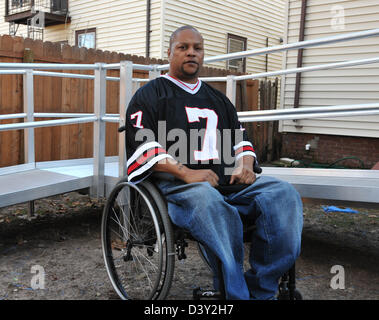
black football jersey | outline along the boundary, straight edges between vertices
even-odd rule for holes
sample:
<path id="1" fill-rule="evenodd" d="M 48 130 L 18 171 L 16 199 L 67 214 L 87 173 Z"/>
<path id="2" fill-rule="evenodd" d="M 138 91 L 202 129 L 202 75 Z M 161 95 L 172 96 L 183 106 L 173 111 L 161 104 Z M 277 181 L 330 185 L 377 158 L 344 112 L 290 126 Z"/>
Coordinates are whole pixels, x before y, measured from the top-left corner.
<path id="1" fill-rule="evenodd" d="M 228 184 L 236 159 L 248 155 L 255 156 L 253 145 L 248 139 L 246 132 L 239 122 L 235 108 L 225 95 L 199 79 L 196 84 L 187 84 L 169 75 L 165 75 L 150 81 L 136 92 L 127 109 L 125 122 L 126 132 L 127 172 L 129 181 L 136 182 L 141 181 L 151 173 L 152 166 L 159 161 L 166 158 L 172 158 L 192 169 L 212 169 L 219 177 L 219 184 Z"/>

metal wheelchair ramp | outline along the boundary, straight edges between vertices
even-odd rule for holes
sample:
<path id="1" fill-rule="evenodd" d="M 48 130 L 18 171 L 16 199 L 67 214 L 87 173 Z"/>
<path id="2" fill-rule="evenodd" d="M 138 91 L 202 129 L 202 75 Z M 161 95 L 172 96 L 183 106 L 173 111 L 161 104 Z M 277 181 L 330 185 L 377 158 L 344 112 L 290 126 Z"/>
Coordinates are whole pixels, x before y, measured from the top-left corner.
<path id="1" fill-rule="evenodd" d="M 379 203 L 379 170 L 365 170 L 343 169 L 327 169 L 305 168 L 285 168 L 263 167 L 263 174 L 273 176 L 290 183 L 294 186 L 303 198 L 308 198 L 358 202 Z"/>
<path id="2" fill-rule="evenodd" d="M 169 69 L 169 65 L 148 65 L 134 64 L 130 61 L 122 61 L 118 63 L 73 64 L 33 63 L 0 63 L 0 75 L 22 75 L 23 95 L 23 113 L 0 114 L 0 120 L 23 119 L 24 122 L 0 123 L 0 131 L 24 130 L 23 140 L 25 164 L 12 167 L 0 168 L 0 207 L 11 205 L 87 188 L 92 190 L 91 195 L 98 197 L 108 196 L 111 190 L 121 176 L 125 175 L 126 156 L 125 151 L 125 132 L 119 133 L 118 156 L 110 160 L 105 156 L 106 134 L 106 123 L 115 123 L 122 127 L 125 123 L 126 110 L 134 93 L 141 84 L 157 77 L 164 71 Z M 264 167 L 263 174 L 277 177 L 293 184 L 303 198 L 310 198 L 379 203 L 379 170 L 360 170 L 281 168 Z M 35 112 L 34 99 L 34 76 L 84 79 L 93 81 L 93 109 L 91 113 Z M 80 124 L 93 122 L 93 158 L 44 162 L 35 162 L 35 128 Z M 379 104 L 377 100 L 372 103 L 328 106 L 322 105 L 316 107 L 250 111 L 238 112 L 238 116 L 241 122 L 281 121 L 291 119 L 331 118 L 340 117 L 373 116 L 379 114 Z M 370 58 L 353 60 L 245 75 L 201 78 L 204 81 L 226 83 L 226 95 L 234 104 L 237 94 L 237 81 L 325 70 L 359 66 L 379 63 L 379 55 Z M 349 33 L 323 38 L 233 53 L 205 58 L 205 63 L 211 63 L 238 58 L 246 58 L 265 54 L 313 47 L 378 36 L 379 28 L 359 32 Z M 117 114 L 107 114 L 107 81 L 119 81 L 119 109 Z M 149 78 L 133 78 L 133 70 L 145 70 L 149 72 Z M 50 70 L 87 70 L 94 74 L 55 72 Z M 120 70 L 120 77 L 107 77 L 107 70 Z M 34 120 L 38 118 L 57 118 L 53 120 Z"/>
<path id="3" fill-rule="evenodd" d="M 23 165 L 0 169 L 0 207 L 8 206 L 69 192 L 93 187 L 93 159 L 77 159 L 35 163 L 35 166 Z M 298 191 L 303 198 L 307 198 L 374 203 L 379 203 L 379 171 L 373 170 L 329 169 L 264 167 L 262 175 L 269 175 L 291 183 Z M 119 179 L 118 172 L 118 158 L 105 162 L 104 171 L 104 193 L 107 197 Z"/>
<path id="4" fill-rule="evenodd" d="M 0 207 L 4 207 L 60 194 L 93 187 L 93 159 L 79 159 L 77 160 L 67 160 L 35 163 L 35 169 L 30 166 L 23 166 L 23 165 L 11 167 L 12 173 L 2 173 L 0 170 Z M 105 186 L 107 190 L 111 189 L 118 179 L 118 161 L 114 161 L 105 163 Z"/>

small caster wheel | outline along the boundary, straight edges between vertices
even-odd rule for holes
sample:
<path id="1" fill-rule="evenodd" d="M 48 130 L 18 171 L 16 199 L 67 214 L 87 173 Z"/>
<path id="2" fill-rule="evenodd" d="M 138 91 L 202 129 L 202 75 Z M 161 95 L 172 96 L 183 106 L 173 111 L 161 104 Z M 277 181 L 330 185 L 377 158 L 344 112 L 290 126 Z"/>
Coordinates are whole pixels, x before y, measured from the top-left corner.
<path id="1" fill-rule="evenodd" d="M 277 298 L 279 299 L 277 300 L 290 300 L 290 298 L 289 291 L 287 290 L 279 293 Z M 295 289 L 294 291 L 294 295 L 292 300 L 303 300 L 302 296 L 299 290 Z"/>

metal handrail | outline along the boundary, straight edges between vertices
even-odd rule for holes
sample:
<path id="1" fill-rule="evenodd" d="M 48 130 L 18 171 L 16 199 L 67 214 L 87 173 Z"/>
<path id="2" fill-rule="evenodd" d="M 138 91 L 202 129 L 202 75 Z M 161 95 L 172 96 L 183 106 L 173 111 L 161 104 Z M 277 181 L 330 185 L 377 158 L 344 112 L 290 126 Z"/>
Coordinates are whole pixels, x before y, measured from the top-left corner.
<path id="1" fill-rule="evenodd" d="M 0 131 L 26 129 L 26 135 L 25 145 L 30 148 L 26 154 L 34 154 L 34 128 L 94 122 L 94 185 L 96 196 L 103 196 L 104 176 L 105 142 L 105 122 L 124 124 L 125 110 L 133 94 L 132 87 L 136 84 L 148 81 L 158 76 L 161 70 L 167 69 L 169 65 L 143 65 L 129 62 L 107 64 L 103 63 L 87 64 L 18 63 L 0 63 L 0 74 L 22 74 L 25 82 L 24 89 L 24 113 L 0 115 L 0 120 L 23 118 L 28 121 L 19 123 L 1 124 Z M 62 113 L 34 112 L 33 83 L 33 76 L 48 76 L 94 80 L 94 113 Z M 330 117 L 340 117 L 379 114 L 379 103 L 367 104 L 331 106 L 304 108 L 238 112 L 238 116 L 241 122 L 266 121 Z M 379 28 L 365 31 L 288 44 L 205 58 L 203 62 L 208 63 L 239 58 L 245 58 L 264 54 L 323 45 L 375 36 L 379 36 Z M 201 77 L 202 81 L 222 81 L 227 83 L 227 96 L 234 102 L 237 81 L 287 74 L 346 67 L 366 64 L 379 63 L 379 57 L 346 61 L 313 66 L 238 76 L 216 77 Z M 120 81 L 120 114 L 105 114 L 106 81 Z M 124 157 L 125 150 L 124 141 L 120 136 L 119 143 L 119 169 L 120 176 L 125 168 Z M 136 79 L 132 77 L 132 70 L 149 70 L 149 79 Z M 42 70 L 93 70 L 95 74 L 79 74 L 63 72 L 41 71 Z M 120 77 L 106 77 L 106 70 L 120 69 Z M 64 118 L 66 119 L 34 121 L 34 118 Z M 27 157 L 30 164 L 35 161 L 34 156 Z"/>
<path id="2" fill-rule="evenodd" d="M 64 64 L 42 63 L 0 63 L 0 69 L 12 68 L 21 69 L 32 69 L 53 70 L 95 70 L 100 68 L 97 64 Z"/>
<path id="3" fill-rule="evenodd" d="M 292 49 L 296 49 L 319 45 L 364 38 L 379 35 L 379 28 L 365 31 L 312 40 L 309 40 L 290 44 L 271 47 L 217 56 L 205 60 L 205 62 L 238 58 Z M 298 68 L 240 76 L 233 76 L 233 81 L 261 78 L 271 76 L 329 69 L 375 63 L 379 63 L 379 57 L 365 59 L 355 60 Z M 29 63 L 0 63 L 0 68 L 22 68 L 25 70 L 0 70 L 0 74 L 25 74 L 27 69 L 58 69 L 65 70 L 69 69 L 84 70 L 94 70 L 98 69 L 100 64 L 51 64 Z M 91 80 L 95 79 L 95 75 L 87 75 L 68 73 L 37 71 L 33 71 L 33 75 L 61 77 L 67 77 L 87 79 Z M 94 114 L 40 113 L 34 113 L 33 117 L 86 117 Z M 133 69 L 152 70 L 163 70 L 161 66 L 156 66 L 136 64 L 132 64 Z M 0 120 L 20 118 L 24 118 L 27 113 L 18 113 L 20 114 L 0 115 Z M 202 77 L 202 81 L 226 81 L 229 77 Z M 120 63 L 102 64 L 102 68 L 106 70 L 120 68 Z M 115 115 L 107 115 L 101 120 L 115 122 L 115 119 L 120 119 Z M 119 81 L 120 77 L 106 77 L 106 80 L 115 81 Z M 144 82 L 149 81 L 149 79 L 132 79 L 136 82 Z M 299 116 L 297 109 L 296 112 L 290 113 L 294 116 Z M 321 107 L 325 112 L 327 107 Z M 254 117 L 261 117 L 257 113 Z M 311 108 L 317 113 L 316 108 Z M 275 110 L 280 113 L 283 110 Z M 240 116 L 248 116 L 239 113 Z M 266 109 L 264 112 L 270 111 Z M 284 114 L 277 114 L 282 116 Z"/>
<path id="4" fill-rule="evenodd" d="M 25 113 L 16 113 L 14 114 L 8 114 L 0 115 L 0 120 L 16 119 L 20 118 L 24 118 L 28 115 Z"/>
<path id="5" fill-rule="evenodd" d="M 24 69 L 55 70 L 98 70 L 100 67 L 106 70 L 115 69 L 120 69 L 120 63 L 110 64 L 101 63 L 89 64 L 65 64 L 43 63 L 8 63 L 0 62 L 0 69 L 8 69 L 12 68 L 19 69 Z M 138 64 L 133 64 L 133 70 L 144 70 L 151 71 L 155 69 L 155 66 Z"/>
<path id="6" fill-rule="evenodd" d="M 33 69 L 33 75 L 40 76 L 62 77 L 67 78 L 75 78 L 92 80 L 96 77 L 93 75 L 82 74 L 68 73 L 55 72 L 39 71 L 34 71 Z"/>
<path id="7" fill-rule="evenodd" d="M 237 112 L 239 120 L 242 122 L 273 121 L 285 120 L 302 119 L 315 118 L 340 117 L 366 115 L 374 115 L 379 114 L 379 103 L 371 103 L 367 104 L 341 105 L 317 107 L 300 108 L 292 109 L 283 109 L 267 110 L 253 111 Z"/>
<path id="8" fill-rule="evenodd" d="M 280 45 L 264 48 L 260 48 L 233 53 L 219 55 L 211 57 L 207 57 L 204 59 L 204 63 L 207 64 L 215 62 L 248 57 L 279 52 L 290 50 L 305 48 L 324 45 L 346 41 L 350 41 L 375 36 L 379 36 L 379 28 L 375 28 L 377 29 L 372 29 L 358 32 L 348 33 L 340 35 L 310 40 L 303 41 L 287 44 Z M 166 64 L 157 67 L 157 70 L 167 70 L 170 65 Z"/>
<path id="9" fill-rule="evenodd" d="M 24 74 L 27 72 L 24 70 L 0 70 L 0 74 Z"/>
<path id="10" fill-rule="evenodd" d="M 1 124 L 0 127 L 0 132 L 2 131 L 15 130 L 33 128 L 47 127 L 65 125 L 75 124 L 82 123 L 94 122 L 98 120 L 98 117 L 94 116 L 89 116 L 91 117 L 82 117 L 66 119 L 53 120 L 37 121 L 30 121 L 21 123 Z"/>
<path id="11" fill-rule="evenodd" d="M 96 115 L 93 113 L 46 113 L 48 112 L 43 113 L 39 112 L 35 112 L 34 114 L 33 112 L 33 117 L 38 118 L 65 118 L 86 117 L 90 117 Z M 24 118 L 28 115 L 25 113 L 17 113 L 15 114 L 6 114 L 0 115 L 0 120 L 5 120 L 21 118 Z M 105 116 L 110 118 L 114 118 L 119 116 L 119 114 L 106 114 Z"/>
<path id="12" fill-rule="evenodd" d="M 379 57 L 372 58 L 353 60 L 327 64 L 296 68 L 269 72 L 260 73 L 248 75 L 237 76 L 233 76 L 233 80 L 237 81 L 242 80 L 254 79 L 268 77 L 282 75 L 296 73 L 301 73 L 322 70 L 346 67 L 356 66 L 360 65 L 367 64 L 379 63 Z M 88 75 L 69 73 L 52 72 L 38 71 L 33 71 L 33 75 L 42 76 L 62 77 L 67 78 L 76 78 L 92 80 L 96 78 L 94 75 Z M 225 82 L 227 79 L 227 77 L 200 77 L 201 81 L 218 82 Z M 0 74 L 23 74 L 26 72 L 22 70 L 0 70 Z M 133 82 L 147 82 L 151 79 L 137 78 L 133 78 Z M 120 81 L 120 77 L 106 77 L 106 80 L 113 81 Z"/>
<path id="13" fill-rule="evenodd" d="M 91 113 L 34 113 L 34 117 L 39 118 L 55 118 L 66 117 L 68 118 L 73 117 L 85 117 L 92 116 L 95 114 Z M 104 116 L 111 117 L 116 117 L 120 115 L 116 114 L 107 114 Z"/>
<path id="14" fill-rule="evenodd" d="M 156 67 L 152 65 L 134 64 L 133 65 L 133 69 L 136 70 L 140 70 L 153 71 L 155 68 Z M 120 69 L 120 63 L 115 63 L 111 64 L 106 64 L 102 67 L 107 70 L 112 69 Z"/>
<path id="15" fill-rule="evenodd" d="M 252 79 L 282 75 L 296 73 L 302 73 L 306 72 L 323 70 L 355 66 L 367 64 L 379 63 L 379 57 L 375 57 L 373 58 L 354 60 L 340 62 L 321 65 L 312 66 L 296 68 L 269 72 L 254 74 L 250 75 L 236 76 L 234 78 L 235 81 L 242 80 Z"/>

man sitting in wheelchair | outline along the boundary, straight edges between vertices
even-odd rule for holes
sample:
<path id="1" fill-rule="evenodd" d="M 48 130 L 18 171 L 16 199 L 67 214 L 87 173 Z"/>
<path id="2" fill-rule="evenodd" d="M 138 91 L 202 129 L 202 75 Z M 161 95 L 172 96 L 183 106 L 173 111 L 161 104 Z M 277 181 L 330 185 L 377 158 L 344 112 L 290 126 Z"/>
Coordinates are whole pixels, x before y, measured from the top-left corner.
<path id="1" fill-rule="evenodd" d="M 246 132 L 238 120 L 236 109 L 226 96 L 198 78 L 199 71 L 203 63 L 204 45 L 202 35 L 192 26 L 185 26 L 176 30 L 171 36 L 168 54 L 170 66 L 169 72 L 146 84 L 136 92 L 128 107 L 126 117 L 126 133 L 127 169 L 129 181 L 138 183 L 154 172 L 162 175 L 156 183 L 168 202 L 168 213 L 174 224 L 189 231 L 193 237 L 203 245 L 215 275 L 214 282 L 215 288 L 219 288 L 219 276 L 216 262 L 221 261 L 223 282 L 227 299 L 271 299 L 275 297 L 278 287 L 278 280 L 294 263 L 300 253 L 302 225 L 302 203 L 299 194 L 289 183 L 267 176 L 256 176 L 254 169 L 257 165 L 253 144 L 249 141 Z M 243 268 L 244 252 L 242 218 L 255 225 L 249 259 L 251 269 L 245 272 Z"/>

